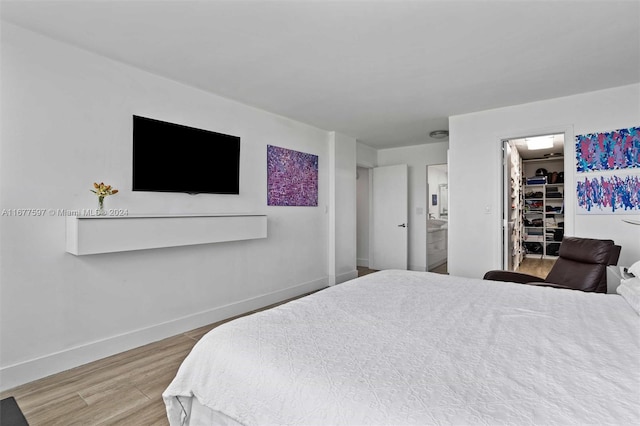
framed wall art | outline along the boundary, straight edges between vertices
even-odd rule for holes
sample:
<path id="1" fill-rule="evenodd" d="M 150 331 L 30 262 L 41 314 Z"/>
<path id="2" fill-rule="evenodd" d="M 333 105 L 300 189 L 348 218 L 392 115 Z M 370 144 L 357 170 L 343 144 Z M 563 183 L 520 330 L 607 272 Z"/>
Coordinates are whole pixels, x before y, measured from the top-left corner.
<path id="1" fill-rule="evenodd" d="M 576 136 L 576 186 L 577 214 L 640 214 L 640 127 L 631 127 L 610 131 L 594 133 Z"/>
<path id="2" fill-rule="evenodd" d="M 612 175 L 603 175 L 597 176 L 587 175 L 579 177 L 576 183 L 577 199 L 578 205 L 577 214 L 587 214 L 591 213 L 600 214 L 640 214 L 640 174 L 632 173 L 617 173 Z"/>
<path id="3" fill-rule="evenodd" d="M 318 206 L 318 156 L 275 146 L 267 145 L 267 206 Z"/>
<path id="4" fill-rule="evenodd" d="M 633 127 L 606 132 L 602 132 L 576 136 L 576 161 L 578 173 L 636 168 L 640 168 L 640 127 Z"/>

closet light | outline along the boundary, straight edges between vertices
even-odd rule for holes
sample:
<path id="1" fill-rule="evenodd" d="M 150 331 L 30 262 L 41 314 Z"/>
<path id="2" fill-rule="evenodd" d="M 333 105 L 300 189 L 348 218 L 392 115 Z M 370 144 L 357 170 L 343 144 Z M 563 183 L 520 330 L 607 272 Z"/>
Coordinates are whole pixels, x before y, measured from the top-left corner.
<path id="1" fill-rule="evenodd" d="M 553 148 L 553 136 L 541 136 L 539 137 L 527 138 L 525 139 L 527 146 L 529 150 L 535 150 Z"/>

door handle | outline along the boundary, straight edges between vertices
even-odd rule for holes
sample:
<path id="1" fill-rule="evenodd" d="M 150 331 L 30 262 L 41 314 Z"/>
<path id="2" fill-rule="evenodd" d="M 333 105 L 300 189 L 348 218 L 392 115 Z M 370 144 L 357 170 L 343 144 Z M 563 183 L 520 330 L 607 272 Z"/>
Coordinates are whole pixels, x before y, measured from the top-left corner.
<path id="1" fill-rule="evenodd" d="M 407 226 L 407 225 L 403 223 L 403 224 L 398 225 L 396 226 L 406 228 Z"/>

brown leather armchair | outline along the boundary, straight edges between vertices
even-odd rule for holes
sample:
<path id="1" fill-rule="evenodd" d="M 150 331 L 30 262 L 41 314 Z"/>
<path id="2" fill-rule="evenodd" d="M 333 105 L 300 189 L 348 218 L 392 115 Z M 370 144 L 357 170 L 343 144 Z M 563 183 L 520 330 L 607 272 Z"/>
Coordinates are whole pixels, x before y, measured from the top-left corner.
<path id="1" fill-rule="evenodd" d="M 487 272 L 482 279 L 488 280 L 514 282 L 518 283 L 581 290 L 581 291 L 607 293 L 606 269 L 608 265 L 616 265 L 620 254 L 621 247 L 614 244 L 613 240 L 605 240 L 571 237 L 564 237 L 559 248 L 559 256 L 546 278 L 541 283 L 541 278 L 534 276 L 517 272 L 494 270 Z"/>

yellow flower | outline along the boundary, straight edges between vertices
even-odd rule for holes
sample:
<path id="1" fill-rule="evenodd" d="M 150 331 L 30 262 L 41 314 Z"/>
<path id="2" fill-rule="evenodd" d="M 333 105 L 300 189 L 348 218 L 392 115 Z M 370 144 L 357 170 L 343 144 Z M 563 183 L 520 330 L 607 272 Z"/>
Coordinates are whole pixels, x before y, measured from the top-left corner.
<path id="1" fill-rule="evenodd" d="M 98 197 L 102 198 L 109 195 L 113 195 L 119 192 L 118 191 L 117 189 L 112 189 L 112 185 L 106 185 L 102 182 L 98 184 L 98 183 L 94 182 L 93 185 L 95 189 L 89 190 L 99 196 Z"/>

